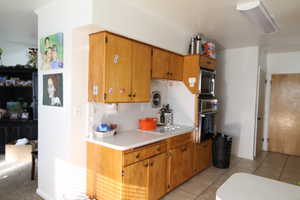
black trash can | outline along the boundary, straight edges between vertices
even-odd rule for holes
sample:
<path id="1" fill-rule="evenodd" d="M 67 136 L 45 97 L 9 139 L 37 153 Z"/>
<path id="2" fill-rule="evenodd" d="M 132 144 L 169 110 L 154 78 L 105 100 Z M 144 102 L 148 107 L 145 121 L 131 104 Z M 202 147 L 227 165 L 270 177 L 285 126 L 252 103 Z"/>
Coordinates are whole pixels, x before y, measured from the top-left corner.
<path id="1" fill-rule="evenodd" d="M 213 139 L 212 151 L 213 155 L 213 165 L 217 168 L 223 168 L 221 169 L 229 168 L 230 164 L 231 149 L 232 143 L 232 137 L 229 136 L 224 134 L 218 133 Z"/>

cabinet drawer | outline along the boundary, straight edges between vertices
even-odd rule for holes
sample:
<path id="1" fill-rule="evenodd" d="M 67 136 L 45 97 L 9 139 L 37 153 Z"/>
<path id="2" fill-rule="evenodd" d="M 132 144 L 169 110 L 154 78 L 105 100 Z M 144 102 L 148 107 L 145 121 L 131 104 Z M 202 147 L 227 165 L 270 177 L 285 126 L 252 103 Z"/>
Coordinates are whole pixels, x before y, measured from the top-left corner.
<path id="1" fill-rule="evenodd" d="M 202 68 L 214 70 L 216 69 L 216 60 L 209 58 L 205 56 L 201 56 L 200 61 L 200 67 Z"/>
<path id="2" fill-rule="evenodd" d="M 144 160 L 153 156 L 166 152 L 166 143 L 164 142 L 160 142 L 162 143 L 158 143 L 150 145 L 127 151 L 124 154 L 124 161 L 123 165 L 126 166 L 139 161 Z"/>
<path id="3" fill-rule="evenodd" d="M 171 149 L 175 148 L 179 146 L 181 146 L 188 143 L 192 141 L 192 133 L 187 133 L 185 134 L 173 137 L 168 140 L 169 148 Z"/>

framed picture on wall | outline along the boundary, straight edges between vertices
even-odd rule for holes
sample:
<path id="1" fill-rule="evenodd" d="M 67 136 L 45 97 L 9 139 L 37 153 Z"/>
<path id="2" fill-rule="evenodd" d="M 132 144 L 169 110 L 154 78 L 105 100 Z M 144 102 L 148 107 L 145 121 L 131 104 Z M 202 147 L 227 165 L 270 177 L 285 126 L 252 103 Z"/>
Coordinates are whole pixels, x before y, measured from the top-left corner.
<path id="1" fill-rule="evenodd" d="M 41 60 L 40 69 L 43 70 L 59 69 L 63 68 L 63 33 L 57 33 L 40 39 L 40 50 Z"/>
<path id="2" fill-rule="evenodd" d="M 43 75 L 43 105 L 51 106 L 62 107 L 63 105 L 63 77 L 62 73 L 57 73 L 59 74 L 51 74 Z"/>

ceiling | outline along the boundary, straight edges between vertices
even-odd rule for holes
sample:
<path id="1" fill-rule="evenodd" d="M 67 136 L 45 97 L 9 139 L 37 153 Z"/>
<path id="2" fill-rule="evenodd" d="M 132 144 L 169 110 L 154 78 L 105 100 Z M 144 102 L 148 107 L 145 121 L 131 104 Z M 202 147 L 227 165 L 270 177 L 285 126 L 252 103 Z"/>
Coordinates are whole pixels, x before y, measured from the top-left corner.
<path id="1" fill-rule="evenodd" d="M 134 6 L 147 11 L 171 21 L 191 33 L 202 33 L 211 39 L 217 41 L 224 48 L 233 48 L 257 45 L 261 45 L 268 48 L 270 51 L 300 50 L 300 0 L 262 0 L 269 12 L 274 16 L 275 20 L 279 26 L 280 31 L 276 33 L 268 35 L 263 35 L 258 27 L 252 24 L 248 19 L 235 9 L 238 2 L 246 2 L 250 0 L 162 0 L 153 0 L 149 1 L 133 0 L 127 0 L 128 3 Z"/>
<path id="2" fill-rule="evenodd" d="M 261 45 L 272 51 L 281 51 L 300 50 L 300 0 L 262 0 L 269 11 L 274 17 L 281 30 L 277 33 L 266 35 L 262 34 L 260 30 L 235 9 L 237 2 L 244 2 L 250 0 L 154 0 L 124 0 L 130 4 L 149 13 L 162 17 L 180 27 L 191 35 L 199 32 L 216 41 L 224 48 L 233 48 L 257 45 Z M 37 19 L 32 10 L 36 9 L 51 0 L 1 0 L 0 5 L 0 45 L 2 48 L 13 44 L 36 45 L 37 27 Z"/>
<path id="3" fill-rule="evenodd" d="M 33 11 L 37 8 L 43 5 L 50 0 L 1 0 L 0 3 L 0 48 L 8 48 L 17 45 L 32 46 L 36 46 L 37 40 L 37 18 Z"/>

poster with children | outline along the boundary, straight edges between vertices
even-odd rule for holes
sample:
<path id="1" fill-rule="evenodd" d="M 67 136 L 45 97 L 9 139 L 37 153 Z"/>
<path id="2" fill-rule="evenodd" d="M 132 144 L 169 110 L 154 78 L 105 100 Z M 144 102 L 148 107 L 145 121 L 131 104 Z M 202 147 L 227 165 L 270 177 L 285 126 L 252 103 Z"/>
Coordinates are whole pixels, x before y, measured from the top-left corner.
<path id="1" fill-rule="evenodd" d="M 63 68 L 63 33 L 57 33 L 44 38 L 43 37 L 40 41 L 40 48 L 41 62 L 40 69 L 42 70 L 59 69 Z"/>

